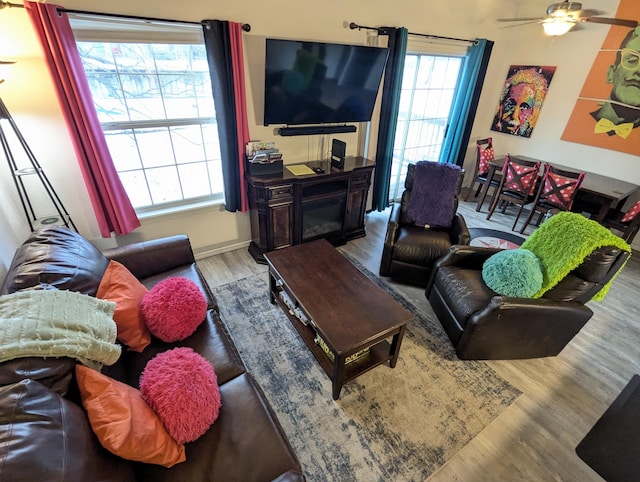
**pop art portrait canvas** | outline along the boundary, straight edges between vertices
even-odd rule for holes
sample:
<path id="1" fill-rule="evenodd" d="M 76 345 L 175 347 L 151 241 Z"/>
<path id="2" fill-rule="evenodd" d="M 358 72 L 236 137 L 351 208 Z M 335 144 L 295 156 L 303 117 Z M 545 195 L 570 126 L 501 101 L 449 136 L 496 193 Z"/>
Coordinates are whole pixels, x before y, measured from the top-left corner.
<path id="1" fill-rule="evenodd" d="M 632 28 L 620 26 L 611 26 L 586 79 L 561 138 L 563 140 L 589 145 L 636 155 L 640 155 L 640 27 Z M 636 0 L 621 0 L 615 17 L 629 19 L 640 20 L 640 3 Z"/>
<path id="2" fill-rule="evenodd" d="M 552 66 L 512 66 L 510 68 L 502 88 L 500 99 L 491 127 L 493 131 L 530 138 L 537 121 L 556 67 Z"/>

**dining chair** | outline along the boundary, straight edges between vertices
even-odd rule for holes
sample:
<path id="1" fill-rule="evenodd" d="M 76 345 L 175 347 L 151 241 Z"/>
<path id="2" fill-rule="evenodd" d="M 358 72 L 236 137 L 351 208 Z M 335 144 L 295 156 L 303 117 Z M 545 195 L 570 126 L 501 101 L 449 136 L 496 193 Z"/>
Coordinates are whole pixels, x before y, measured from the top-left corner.
<path id="1" fill-rule="evenodd" d="M 473 196 L 477 198 L 479 196 L 483 186 L 487 181 L 487 175 L 490 170 L 490 162 L 495 160 L 495 155 L 492 137 L 476 140 L 476 163 L 470 188 L 465 200 L 469 201 L 476 182 L 478 185 Z M 490 181 L 490 187 L 497 188 L 500 182 L 500 178 L 501 174 L 496 173 Z M 480 208 L 484 202 L 488 191 L 486 189 L 482 195 L 482 199 L 478 201 Z"/>
<path id="2" fill-rule="evenodd" d="M 621 232 L 621 238 L 625 240 L 626 242 L 631 243 L 640 229 L 640 201 L 638 201 L 625 212 L 623 212 L 613 209 L 610 210 L 601 223 L 605 227 Z"/>
<path id="3" fill-rule="evenodd" d="M 522 213 L 524 206 L 532 201 L 532 196 L 537 182 L 541 164 L 543 164 L 539 161 L 530 161 L 522 159 L 506 154 L 505 161 L 502 171 L 502 178 L 498 187 L 494 192 L 491 201 L 489 212 L 486 218 L 488 221 L 493 214 L 497 206 L 502 202 L 502 213 L 504 214 L 508 206 L 512 204 L 520 206 L 512 228 L 514 230 Z"/>
<path id="4" fill-rule="evenodd" d="M 555 167 L 550 164 L 546 164 L 543 178 L 539 183 L 531 210 L 519 232 L 522 234 L 531 222 L 535 214 L 539 213 L 535 225 L 539 226 L 542 219 L 548 213 L 555 213 L 561 211 L 570 211 L 576 195 L 585 176 L 585 172 L 578 172 L 565 170 Z"/>

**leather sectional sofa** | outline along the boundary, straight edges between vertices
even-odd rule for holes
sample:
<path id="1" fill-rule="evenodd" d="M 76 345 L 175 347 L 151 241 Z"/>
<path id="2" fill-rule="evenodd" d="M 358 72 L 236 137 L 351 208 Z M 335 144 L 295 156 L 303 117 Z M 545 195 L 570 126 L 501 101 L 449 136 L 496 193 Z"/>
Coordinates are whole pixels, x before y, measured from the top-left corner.
<path id="1" fill-rule="evenodd" d="M 42 284 L 94 296 L 110 259 L 120 262 L 148 288 L 168 277 L 186 277 L 197 284 L 208 302 L 207 317 L 193 335 L 180 342 L 169 344 L 156 339 L 140 353 L 124 350 L 115 365 L 104 366 L 102 373 L 135 387 L 148 360 L 160 352 L 178 346 L 190 347 L 213 364 L 216 373 L 222 401 L 219 417 L 203 436 L 185 445 L 186 461 L 170 468 L 121 459 L 104 449 L 93 432 L 81 403 L 74 373 L 76 361 L 71 358 L 49 358 L 27 357 L 13 359 L 0 364 L 0 480 L 5 481 L 144 481 L 302 481 L 304 477 L 299 461 L 261 389 L 246 368 L 219 314 L 215 298 L 197 267 L 188 237 L 182 235 L 137 243 L 101 252 L 79 234 L 61 226 L 34 232 L 17 251 L 0 291 L 4 295 Z"/>

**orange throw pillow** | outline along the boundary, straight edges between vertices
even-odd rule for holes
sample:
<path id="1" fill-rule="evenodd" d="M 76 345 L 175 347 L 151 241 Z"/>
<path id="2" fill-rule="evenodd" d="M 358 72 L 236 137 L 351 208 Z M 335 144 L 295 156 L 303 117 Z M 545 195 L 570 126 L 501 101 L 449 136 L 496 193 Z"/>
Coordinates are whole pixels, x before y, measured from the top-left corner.
<path id="1" fill-rule="evenodd" d="M 148 290 L 125 266 L 118 262 L 112 260 L 107 267 L 97 291 L 96 298 L 105 299 L 116 303 L 115 312 L 113 318 L 117 326 L 117 339 L 133 351 L 140 352 L 151 343 L 151 336 L 140 311 L 140 302 Z"/>
<path id="2" fill-rule="evenodd" d="M 124 459 L 170 467 L 186 460 L 185 446 L 177 443 L 167 432 L 157 415 L 142 398 L 139 390 L 110 378 L 93 369 L 77 364 L 75 372 L 84 408 L 87 412 L 91 427 L 104 448 Z"/>

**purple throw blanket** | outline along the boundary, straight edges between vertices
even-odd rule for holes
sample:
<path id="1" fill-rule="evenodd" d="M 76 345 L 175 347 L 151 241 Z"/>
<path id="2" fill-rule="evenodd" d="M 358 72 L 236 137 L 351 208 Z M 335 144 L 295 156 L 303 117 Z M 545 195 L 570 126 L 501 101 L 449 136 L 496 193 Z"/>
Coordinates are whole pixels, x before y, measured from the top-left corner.
<path id="1" fill-rule="evenodd" d="M 416 225 L 428 227 L 450 227 L 454 214 L 454 201 L 456 193 L 456 187 L 459 179 L 461 168 L 456 165 L 426 161 L 421 161 L 416 163 L 414 182 L 408 209 L 408 214 L 414 221 Z"/>

